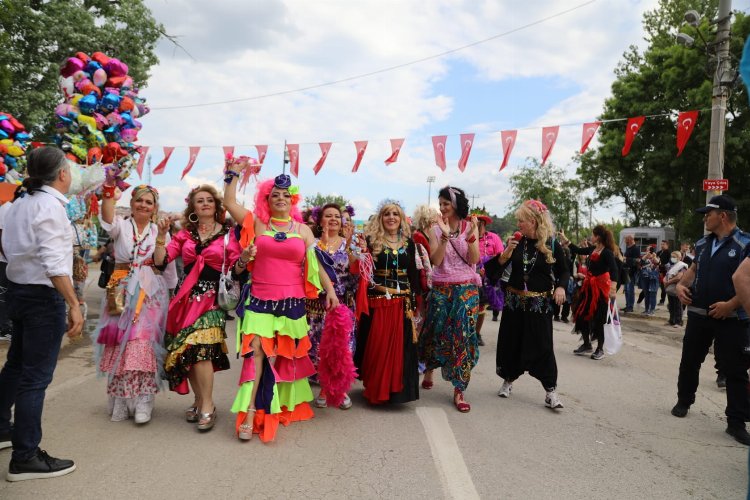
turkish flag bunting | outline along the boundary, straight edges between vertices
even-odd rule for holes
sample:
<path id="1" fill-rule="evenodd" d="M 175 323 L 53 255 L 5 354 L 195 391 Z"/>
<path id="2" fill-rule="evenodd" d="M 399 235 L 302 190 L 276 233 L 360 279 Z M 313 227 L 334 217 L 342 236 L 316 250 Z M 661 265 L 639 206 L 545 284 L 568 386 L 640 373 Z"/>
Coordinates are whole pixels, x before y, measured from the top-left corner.
<path id="1" fill-rule="evenodd" d="M 290 173 L 296 177 L 298 177 L 299 169 L 299 144 L 287 144 L 287 150 L 289 154 L 290 166 Z"/>
<path id="2" fill-rule="evenodd" d="M 357 172 L 361 162 L 365 153 L 366 148 L 368 144 L 368 141 L 354 141 L 357 152 L 357 155 L 355 163 L 352 168 L 352 172 Z"/>
<path id="3" fill-rule="evenodd" d="M 640 129 L 645 119 L 645 116 L 637 116 L 639 117 L 630 118 L 627 123 L 624 145 L 622 149 L 622 157 L 629 155 L 633 140 Z"/>
<path id="4" fill-rule="evenodd" d="M 542 167 L 550 155 L 557 138 L 559 131 L 559 126 L 553 126 L 551 127 L 544 127 L 542 133 Z"/>
<path id="5" fill-rule="evenodd" d="M 462 152 L 458 162 L 458 167 L 461 172 L 465 170 L 469 157 L 472 148 L 473 142 L 475 135 L 474 133 L 470 133 L 466 134 L 460 134 L 461 148 Z"/>
<path id="6" fill-rule="evenodd" d="M 197 146 L 191 146 L 189 149 L 189 160 L 187 164 L 182 173 L 181 179 L 183 179 L 187 173 L 191 170 L 196 160 L 201 147 Z"/>
<path id="7" fill-rule="evenodd" d="M 695 110 L 695 111 L 680 112 L 678 116 L 677 125 L 677 146 L 678 150 L 677 155 L 679 157 L 683 151 L 684 148 L 692 133 L 698 117 L 699 111 Z"/>
<path id="8" fill-rule="evenodd" d="M 434 150 L 436 165 L 440 167 L 444 172 L 446 169 L 446 160 L 445 151 L 447 136 L 433 136 L 432 141 Z"/>
<path id="9" fill-rule="evenodd" d="M 513 148 L 516 141 L 517 134 L 516 130 L 501 131 L 501 137 L 503 152 L 503 160 L 501 165 L 500 170 L 503 170 L 507 165 Z"/>
<path id="10" fill-rule="evenodd" d="M 317 175 L 324 163 L 327 158 L 328 153 L 332 145 L 332 142 L 323 142 L 318 144 L 321 150 L 321 157 L 315 165 L 313 169 L 315 175 Z"/>
<path id="11" fill-rule="evenodd" d="M 235 146 L 224 146 L 222 147 L 224 155 L 225 158 L 232 157 L 233 157 L 235 148 Z"/>
<path id="12" fill-rule="evenodd" d="M 156 166 L 152 172 L 155 175 L 162 174 L 164 171 L 167 163 L 173 152 L 175 148 L 173 147 L 163 147 L 163 149 L 165 156 L 161 162 Z"/>
<path id="13" fill-rule="evenodd" d="M 582 136 L 582 146 L 580 152 L 581 155 L 585 152 L 599 127 L 602 122 L 595 122 L 583 123 Z"/>
<path id="14" fill-rule="evenodd" d="M 258 162 L 262 165 L 264 162 L 267 153 L 268 147 L 267 145 L 256 145 L 255 147 L 257 151 L 258 155 Z"/>
<path id="15" fill-rule="evenodd" d="M 385 160 L 385 165 L 389 165 L 396 162 L 402 146 L 405 140 L 403 137 L 399 139 L 390 139 L 391 146 L 392 148 L 392 152 L 390 156 Z"/>
<path id="16" fill-rule="evenodd" d="M 149 146 L 141 146 L 139 150 L 139 159 L 136 168 L 139 178 L 142 178 L 142 174 L 143 168 L 148 152 L 150 148 Z"/>

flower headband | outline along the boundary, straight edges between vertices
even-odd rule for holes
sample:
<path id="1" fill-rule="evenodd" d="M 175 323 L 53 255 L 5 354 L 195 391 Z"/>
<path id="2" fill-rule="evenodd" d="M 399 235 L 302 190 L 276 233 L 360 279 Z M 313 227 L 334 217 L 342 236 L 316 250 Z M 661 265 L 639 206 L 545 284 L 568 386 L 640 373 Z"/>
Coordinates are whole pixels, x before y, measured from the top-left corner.
<path id="1" fill-rule="evenodd" d="M 184 201 L 185 201 L 186 204 L 190 204 L 190 200 L 194 194 L 200 190 L 201 186 L 194 186 L 189 192 L 187 196 Z"/>
<path id="2" fill-rule="evenodd" d="M 541 214 L 548 211 L 548 208 L 540 200 L 536 200 L 532 199 L 527 201 L 523 204 L 530 208 L 534 211 Z"/>
<path id="3" fill-rule="evenodd" d="M 353 219 L 355 215 L 355 211 L 353 207 L 351 205 L 347 205 L 341 209 L 346 212 L 347 212 L 352 219 Z"/>
<path id="4" fill-rule="evenodd" d="M 154 197 L 156 203 L 158 203 L 159 197 L 159 193 L 157 189 L 149 185 L 143 184 L 134 187 L 131 193 L 131 198 L 136 199 L 137 194 L 146 191 L 150 192 Z"/>

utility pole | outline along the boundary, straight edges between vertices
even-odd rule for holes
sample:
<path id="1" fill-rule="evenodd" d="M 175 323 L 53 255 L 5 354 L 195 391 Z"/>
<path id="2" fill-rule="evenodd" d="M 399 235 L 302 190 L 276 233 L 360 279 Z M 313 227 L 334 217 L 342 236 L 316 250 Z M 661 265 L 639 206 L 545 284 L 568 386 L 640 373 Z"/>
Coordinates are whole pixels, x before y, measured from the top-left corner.
<path id="1" fill-rule="evenodd" d="M 723 179 L 726 114 L 726 107 L 728 91 L 728 85 L 735 81 L 729 58 L 731 19 L 731 0 L 720 0 L 718 13 L 716 37 L 715 41 L 717 64 L 713 79 L 712 104 L 708 170 L 707 179 Z M 707 203 L 712 196 L 722 193 L 720 191 L 707 191 L 706 196 Z"/>
<path id="2" fill-rule="evenodd" d="M 475 208 L 475 199 L 479 196 L 475 195 L 471 195 L 471 207 L 469 208 Z"/>
<path id="3" fill-rule="evenodd" d="M 431 186 L 434 181 L 435 183 L 436 177 L 434 176 L 429 176 L 427 177 L 428 189 L 428 207 L 430 206 L 431 200 Z"/>

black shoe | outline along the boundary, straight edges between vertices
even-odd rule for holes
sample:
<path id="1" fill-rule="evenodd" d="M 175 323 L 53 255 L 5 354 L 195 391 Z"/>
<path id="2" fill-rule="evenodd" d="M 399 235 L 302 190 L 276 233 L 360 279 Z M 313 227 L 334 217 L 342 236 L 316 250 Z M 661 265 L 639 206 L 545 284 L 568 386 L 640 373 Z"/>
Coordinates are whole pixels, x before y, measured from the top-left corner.
<path id="1" fill-rule="evenodd" d="M 727 426 L 726 433 L 730 435 L 738 442 L 745 445 L 750 445 L 750 435 L 744 427 L 739 427 Z"/>
<path id="2" fill-rule="evenodd" d="M 492 317 L 492 321 L 497 323 L 498 319 L 499 314 L 493 313 Z"/>
<path id="3" fill-rule="evenodd" d="M 553 319 L 554 321 L 559 322 L 561 321 L 559 316 L 554 316 Z"/>
<path id="4" fill-rule="evenodd" d="M 478 334 L 478 345 L 480 346 L 484 346 L 485 344 L 481 335 Z"/>
<path id="5" fill-rule="evenodd" d="M 23 462 L 16 461 L 11 459 L 9 466 L 9 470 L 6 479 L 11 482 L 33 479 L 57 477 L 68 474 L 74 471 L 76 467 L 72 460 L 59 459 L 49 456 L 46 451 L 38 449 L 35 456 L 30 460 Z"/>
<path id="6" fill-rule="evenodd" d="M 561 318 L 561 320 L 563 323 L 568 324 L 569 322 L 568 318 L 564 317 L 565 318 Z"/>
<path id="7" fill-rule="evenodd" d="M 596 351 L 591 355 L 591 359 L 595 360 L 599 360 L 603 359 L 604 355 L 604 353 L 602 349 L 596 349 Z"/>
<path id="8" fill-rule="evenodd" d="M 726 376 L 725 376 L 721 374 L 717 375 L 716 383 L 718 388 L 726 388 Z"/>
<path id="9" fill-rule="evenodd" d="M 10 432 L 6 433 L 0 433 L 0 450 L 12 447 L 11 436 Z"/>
<path id="10" fill-rule="evenodd" d="M 593 347 L 589 344 L 583 344 L 573 351 L 575 355 L 586 355 L 592 352 L 593 351 Z"/>
<path id="11" fill-rule="evenodd" d="M 658 305 L 662 305 L 662 307 L 665 303 L 664 300 L 661 300 L 658 304 Z"/>
<path id="12" fill-rule="evenodd" d="M 672 408 L 671 413 L 674 417 L 684 418 L 687 414 L 690 406 L 682 403 L 678 401 L 678 403 Z"/>

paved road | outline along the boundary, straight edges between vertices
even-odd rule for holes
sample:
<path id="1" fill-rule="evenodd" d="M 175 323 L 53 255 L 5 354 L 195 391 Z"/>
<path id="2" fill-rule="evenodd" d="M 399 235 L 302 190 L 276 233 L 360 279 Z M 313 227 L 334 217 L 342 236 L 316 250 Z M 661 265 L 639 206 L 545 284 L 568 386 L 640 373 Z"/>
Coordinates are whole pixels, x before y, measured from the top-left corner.
<path id="1" fill-rule="evenodd" d="M 449 383 L 437 383 L 432 391 L 422 391 L 419 402 L 397 407 L 373 408 L 365 405 L 359 384 L 352 393 L 354 407 L 347 411 L 333 409 L 317 410 L 315 419 L 280 429 L 274 444 L 240 443 L 233 437 L 233 419 L 228 410 L 234 396 L 240 363 L 233 361 L 231 370 L 217 375 L 215 391 L 220 418 L 213 432 L 200 434 L 183 419 L 183 409 L 193 400 L 170 393 L 159 394 L 152 422 L 138 429 L 132 421 L 112 423 L 106 413 L 105 381 L 95 377 L 90 342 L 66 344 L 46 400 L 43 447 L 55 455 L 76 459 L 78 470 L 63 478 L 15 483 L 0 482 L 0 499 L 48 498 L 340 498 L 660 498 L 745 498 L 748 451 L 724 433 L 725 392 L 716 389 L 711 362 L 703 371 L 697 402 L 686 419 L 673 418 L 668 412 L 674 403 L 681 334 L 657 321 L 634 317 L 625 319 L 625 345 L 621 353 L 598 362 L 571 354 L 578 342 L 566 324 L 555 323 L 556 345 L 560 375 L 558 387 L 566 408 L 557 413 L 543 407 L 544 392 L 538 382 L 526 375 L 516 383 L 510 400 L 496 397 L 500 382 L 494 373 L 495 340 L 498 323 L 488 322 L 483 331 L 486 341 L 467 396 L 473 411 L 461 415 L 452 407 Z M 5 469 L 11 450 L 0 451 L 0 467 Z M 98 289 L 92 284 L 87 293 L 95 304 Z M 0 346 L 2 358 L 7 348 Z"/>

